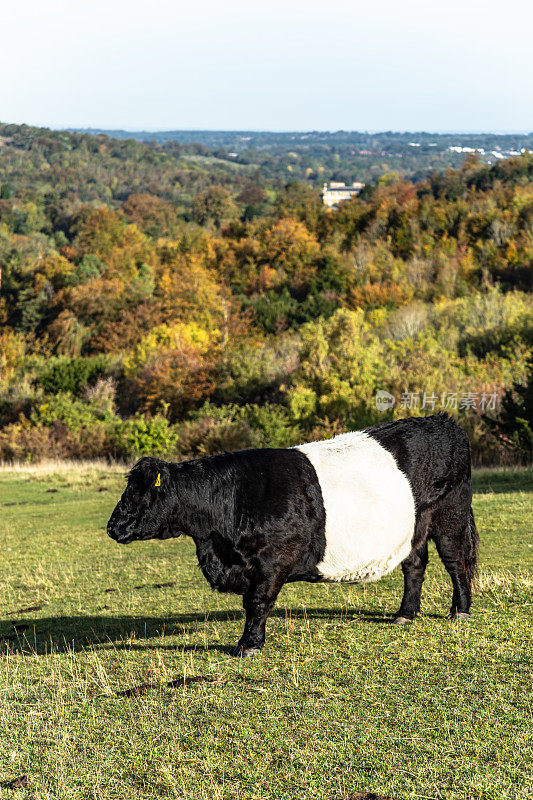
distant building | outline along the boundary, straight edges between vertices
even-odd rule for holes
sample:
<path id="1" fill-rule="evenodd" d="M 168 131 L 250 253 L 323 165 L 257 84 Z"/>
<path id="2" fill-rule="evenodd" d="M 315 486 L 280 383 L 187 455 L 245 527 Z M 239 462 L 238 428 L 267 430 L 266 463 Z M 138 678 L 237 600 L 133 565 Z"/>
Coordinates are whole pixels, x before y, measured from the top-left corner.
<path id="1" fill-rule="evenodd" d="M 358 195 L 365 185 L 363 182 L 355 182 L 350 186 L 346 186 L 344 182 L 339 182 L 331 181 L 329 185 L 326 182 L 323 187 L 322 197 L 324 205 L 329 208 L 336 208 L 343 202 L 349 200 Z"/>

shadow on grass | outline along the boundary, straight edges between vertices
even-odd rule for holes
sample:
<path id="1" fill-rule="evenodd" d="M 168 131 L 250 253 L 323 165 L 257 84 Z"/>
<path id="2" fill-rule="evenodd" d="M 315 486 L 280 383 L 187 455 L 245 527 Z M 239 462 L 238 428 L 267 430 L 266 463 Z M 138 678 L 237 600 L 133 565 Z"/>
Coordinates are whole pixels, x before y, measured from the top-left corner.
<path id="1" fill-rule="evenodd" d="M 0 653 L 7 651 L 42 655 L 54 652 L 77 652 L 95 647 L 138 650 L 159 649 L 192 650 L 213 650 L 228 652 L 233 648 L 206 644 L 203 628 L 206 622 L 244 622 L 244 614 L 239 609 L 206 613 L 185 613 L 162 617 L 108 616 L 73 616 L 40 618 L 36 620 L 14 619 L 1 623 L 0 634 Z M 349 623 L 355 621 L 364 624 L 391 624 L 392 616 L 362 609 L 331 608 L 287 609 L 274 609 L 271 618 L 314 619 L 340 619 Z M 174 637 L 192 633 L 198 633 L 198 644 L 180 644 Z M 173 642 L 150 642 L 151 639 L 164 639 L 173 636 Z M 240 625 L 235 634 L 238 638 L 241 632 Z"/>

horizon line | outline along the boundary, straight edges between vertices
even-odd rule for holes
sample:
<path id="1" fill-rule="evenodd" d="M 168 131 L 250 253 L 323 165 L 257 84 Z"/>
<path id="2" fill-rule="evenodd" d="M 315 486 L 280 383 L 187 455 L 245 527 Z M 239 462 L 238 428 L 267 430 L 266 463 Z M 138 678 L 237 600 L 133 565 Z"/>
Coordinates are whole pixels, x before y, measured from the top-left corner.
<path id="1" fill-rule="evenodd" d="M 235 133 L 306 134 L 313 133 L 336 134 L 342 133 L 349 134 L 363 134 L 372 135 L 388 133 L 395 134 L 426 134 L 439 136 L 450 135 L 494 135 L 498 136 L 521 135 L 529 136 L 533 134 L 533 129 L 411 129 L 389 128 L 362 128 L 358 129 L 340 128 L 333 129 L 329 128 L 251 128 L 183 127 L 159 127 L 155 126 L 139 127 L 119 127 L 100 125 L 47 125 L 25 122 L 9 122 L 0 120 L 0 124 L 43 128 L 56 131 L 97 133 L 101 131 L 110 132 L 123 132 L 131 134 L 200 133 Z"/>
<path id="2" fill-rule="evenodd" d="M 328 128 L 231 128 L 201 127 L 166 128 L 160 127 L 117 127 L 95 126 L 73 126 L 61 127 L 43 126 L 58 131 L 62 130 L 69 131 L 105 131 L 135 133 L 194 133 L 198 132 L 205 133 L 288 133 L 324 133 L 335 134 L 340 133 L 381 134 L 385 133 L 402 134 L 458 135 L 533 135 L 533 129 L 423 129 L 363 128 L 359 129 L 339 128 L 334 129 Z"/>

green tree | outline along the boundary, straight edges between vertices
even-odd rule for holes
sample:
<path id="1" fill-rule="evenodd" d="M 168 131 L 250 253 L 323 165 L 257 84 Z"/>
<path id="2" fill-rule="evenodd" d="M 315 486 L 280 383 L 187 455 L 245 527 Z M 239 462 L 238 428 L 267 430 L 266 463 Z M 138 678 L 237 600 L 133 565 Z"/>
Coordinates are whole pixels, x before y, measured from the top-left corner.
<path id="1" fill-rule="evenodd" d="M 237 215 L 237 208 L 231 197 L 230 193 L 224 188 L 220 186 L 213 186 L 206 192 L 201 194 L 193 201 L 192 214 L 194 221 L 201 225 L 206 225 L 212 222 L 219 229 L 223 223 L 234 219 Z"/>
<path id="2" fill-rule="evenodd" d="M 529 463 L 533 460 L 533 358 L 529 365 L 528 374 L 524 382 L 515 382 L 511 388 L 502 397 L 500 413 L 497 419 L 485 418 L 491 428 L 497 432 L 506 446 L 512 450 L 517 451 L 521 459 Z"/>

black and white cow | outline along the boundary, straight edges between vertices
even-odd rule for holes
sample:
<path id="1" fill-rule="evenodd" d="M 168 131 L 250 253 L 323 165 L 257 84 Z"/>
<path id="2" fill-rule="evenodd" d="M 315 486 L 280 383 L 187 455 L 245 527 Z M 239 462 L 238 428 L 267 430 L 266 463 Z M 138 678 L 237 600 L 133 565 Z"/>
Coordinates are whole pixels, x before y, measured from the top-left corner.
<path id="1" fill-rule="evenodd" d="M 397 625 L 413 620 L 420 608 L 421 589 L 428 558 L 428 539 L 433 539 L 454 586 L 449 618 L 467 619 L 471 603 L 471 585 L 476 563 L 478 537 L 471 507 L 472 494 L 469 441 L 465 432 L 446 415 L 405 419 L 289 449 L 254 449 L 206 457 L 182 463 L 170 463 L 154 458 L 142 458 L 130 472 L 127 487 L 108 523 L 107 533 L 120 544 L 145 539 L 191 536 L 194 541 L 201 570 L 214 589 L 242 594 L 246 618 L 244 634 L 232 654 L 246 656 L 260 652 L 265 640 L 265 624 L 283 583 L 297 581 L 369 582 L 383 577 L 401 563 L 404 575 L 404 596 L 394 620 Z"/>

